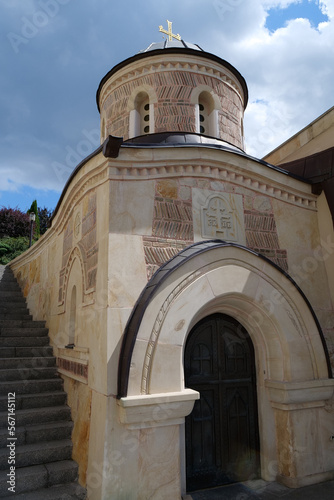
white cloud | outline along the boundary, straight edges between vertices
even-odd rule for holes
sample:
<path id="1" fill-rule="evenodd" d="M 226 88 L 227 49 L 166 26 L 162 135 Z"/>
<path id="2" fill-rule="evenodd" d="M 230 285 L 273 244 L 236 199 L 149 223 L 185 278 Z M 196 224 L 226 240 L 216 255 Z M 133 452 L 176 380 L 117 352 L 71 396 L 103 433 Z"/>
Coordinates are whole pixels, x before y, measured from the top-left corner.
<path id="1" fill-rule="evenodd" d="M 319 6 L 322 12 L 326 15 L 331 19 L 333 19 L 334 15 L 334 0 L 320 0 L 319 2 Z"/>
<path id="2" fill-rule="evenodd" d="M 299 18 L 288 21 L 286 26 L 271 33 L 264 27 L 262 9 L 264 13 L 273 6 L 285 6 L 294 2 L 288 1 L 263 0 L 259 2 L 255 0 L 249 0 L 247 11 L 239 10 L 235 17 L 239 24 L 233 27 L 239 34 L 236 39 L 229 38 L 229 44 L 226 43 L 225 28 L 219 35 L 215 34 L 215 42 L 211 45 L 219 48 L 215 51 L 235 66 L 244 76 L 248 84 L 250 101 L 245 116 L 245 128 L 247 152 L 255 156 L 262 157 L 292 135 L 305 126 L 333 105 L 334 57 L 334 20 L 333 16 L 326 22 L 320 24 L 317 29 L 312 27 L 308 19 Z M 334 12 L 334 0 L 324 0 L 321 4 L 322 11 L 329 15 Z M 247 17 L 250 10 L 254 13 L 251 31 L 249 27 Z"/>
<path id="3" fill-rule="evenodd" d="M 128 2 L 128 16 L 124 17 L 124 6 L 120 3 L 112 7 L 110 1 L 104 0 L 104 14 L 101 19 L 101 7 L 87 0 L 72 2 L 59 6 L 59 15 L 50 18 L 50 22 L 15 53 L 9 43 L 4 45 L 1 57 L 6 68 L 1 78 L 0 119 L 4 135 L 0 138 L 1 156 L 0 160 L 1 190 L 14 190 L 26 185 L 42 189 L 61 189 L 76 157 L 78 162 L 83 158 L 82 141 L 90 141 L 92 150 L 98 147 L 83 134 L 82 128 L 94 129 L 99 127 L 94 100 L 94 93 L 102 76 L 114 65 L 161 38 L 157 27 L 168 18 L 173 21 L 173 30 L 181 33 L 185 40 L 199 44 L 203 49 L 216 54 L 236 67 L 247 80 L 250 98 L 245 117 L 247 153 L 261 157 L 309 123 L 333 105 L 334 57 L 334 0 L 319 0 L 319 6 L 329 20 L 314 28 L 307 19 L 290 20 L 286 25 L 271 34 L 265 26 L 268 11 L 273 8 L 285 8 L 302 0 L 181 0 L 171 0 L 163 5 L 153 0 L 146 0 L 140 5 L 134 0 Z M 40 9 L 40 0 L 3 0 L 4 14 L 0 22 L 6 30 L 21 33 L 23 15 L 31 20 L 35 11 Z M 51 167 L 55 162 L 64 167 L 62 176 Z M 76 153 L 70 157 L 70 150 Z"/>

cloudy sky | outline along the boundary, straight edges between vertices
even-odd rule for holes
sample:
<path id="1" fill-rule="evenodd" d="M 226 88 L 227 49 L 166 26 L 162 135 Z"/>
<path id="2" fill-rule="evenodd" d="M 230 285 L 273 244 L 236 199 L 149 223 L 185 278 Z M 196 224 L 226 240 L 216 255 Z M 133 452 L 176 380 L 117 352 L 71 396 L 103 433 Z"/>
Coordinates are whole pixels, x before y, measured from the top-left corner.
<path id="1" fill-rule="evenodd" d="M 184 40 L 199 44 L 205 51 L 214 53 L 233 64 L 246 79 L 249 90 L 249 102 L 245 116 L 246 151 L 260 158 L 334 105 L 334 0 L 172 0 L 161 2 L 154 0 L 0 0 L 0 27 L 1 31 L 0 62 L 0 206 L 18 207 L 22 210 L 27 210 L 35 198 L 40 207 L 54 208 L 69 174 L 76 164 L 99 145 L 99 115 L 96 105 L 95 96 L 100 80 L 114 65 L 162 38 L 157 27 L 162 24 L 167 28 L 167 19 L 173 22 L 173 33 L 180 33 Z"/>

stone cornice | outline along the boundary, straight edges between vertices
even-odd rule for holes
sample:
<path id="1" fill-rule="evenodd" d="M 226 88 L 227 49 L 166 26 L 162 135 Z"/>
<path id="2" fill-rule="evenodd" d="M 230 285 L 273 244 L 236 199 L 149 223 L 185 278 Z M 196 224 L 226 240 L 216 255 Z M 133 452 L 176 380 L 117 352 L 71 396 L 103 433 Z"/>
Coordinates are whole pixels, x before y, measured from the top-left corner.
<path id="1" fill-rule="evenodd" d="M 212 160 L 203 160 L 173 161 L 169 160 L 163 161 L 136 162 L 135 166 L 130 162 L 109 161 L 109 179 L 126 181 L 136 179 L 140 180 L 160 178 L 177 177 L 195 177 L 204 178 L 212 180 L 219 180 L 257 192 L 288 203 L 312 210 L 317 210 L 316 201 L 317 197 L 311 193 L 310 186 L 298 180 L 281 173 L 274 171 L 276 179 L 271 178 L 263 172 L 256 172 L 244 169 L 234 165 Z M 265 166 L 260 165 L 264 171 Z M 282 179 L 277 179 L 280 175 Z M 290 182 L 286 182 L 288 178 Z"/>

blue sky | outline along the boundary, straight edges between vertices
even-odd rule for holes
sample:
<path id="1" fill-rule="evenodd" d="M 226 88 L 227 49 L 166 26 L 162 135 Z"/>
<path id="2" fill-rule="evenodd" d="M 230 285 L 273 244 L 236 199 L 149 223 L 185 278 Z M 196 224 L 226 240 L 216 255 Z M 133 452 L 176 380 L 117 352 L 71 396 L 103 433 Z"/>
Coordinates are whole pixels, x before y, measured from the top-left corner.
<path id="1" fill-rule="evenodd" d="M 265 25 L 272 33 L 278 29 L 285 26 L 288 21 L 299 18 L 308 19 L 312 27 L 317 28 L 320 23 L 328 21 L 328 16 L 323 12 L 322 12 L 318 2 L 314 1 L 304 0 L 295 3 L 291 3 L 284 8 L 277 6 L 268 10 L 268 14 Z"/>
<path id="2" fill-rule="evenodd" d="M 199 44 L 204 50 L 214 53 L 233 64 L 244 76 L 249 88 L 250 100 L 245 116 L 246 149 L 249 154 L 261 157 L 313 120 L 333 105 L 334 57 L 334 1 L 244 0 L 171 0 L 162 3 L 151 0 L 116 2 L 102 0 L 0 0 L 0 26 L 1 34 L 0 57 L 0 204 L 27 210 L 35 198 L 41 207 L 54 208 L 68 176 L 77 163 L 98 146 L 99 118 L 95 97 L 100 80 L 116 64 L 162 38 L 157 27 L 162 24 L 167 28 L 167 19 L 173 22 L 173 31 L 180 34 L 184 40 Z"/>

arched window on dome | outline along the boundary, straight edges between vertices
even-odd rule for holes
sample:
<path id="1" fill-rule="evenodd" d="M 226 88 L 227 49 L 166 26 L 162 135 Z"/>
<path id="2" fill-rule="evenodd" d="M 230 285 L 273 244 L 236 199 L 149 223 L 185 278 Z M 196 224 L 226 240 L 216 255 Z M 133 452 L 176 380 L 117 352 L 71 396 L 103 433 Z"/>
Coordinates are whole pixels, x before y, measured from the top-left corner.
<path id="1" fill-rule="evenodd" d="M 153 104 L 150 103 L 149 95 L 145 92 L 141 90 L 136 96 L 134 100 L 134 109 L 130 110 L 129 138 L 135 137 L 141 135 L 149 134 L 154 132 L 153 127 L 154 122 L 153 119 Z"/>
<path id="2" fill-rule="evenodd" d="M 211 95 L 208 91 L 204 91 L 199 94 L 198 100 L 197 123 L 197 132 L 209 136 L 218 137 L 218 110 L 216 109 L 214 100 Z"/>

